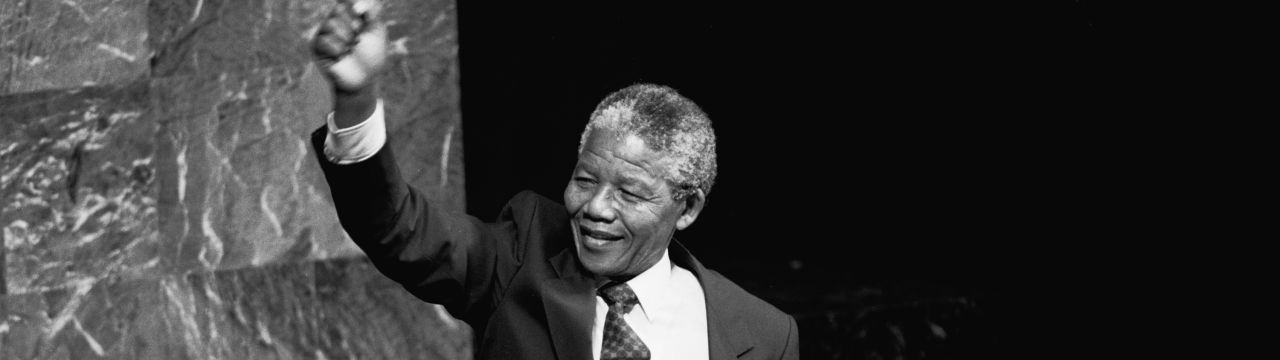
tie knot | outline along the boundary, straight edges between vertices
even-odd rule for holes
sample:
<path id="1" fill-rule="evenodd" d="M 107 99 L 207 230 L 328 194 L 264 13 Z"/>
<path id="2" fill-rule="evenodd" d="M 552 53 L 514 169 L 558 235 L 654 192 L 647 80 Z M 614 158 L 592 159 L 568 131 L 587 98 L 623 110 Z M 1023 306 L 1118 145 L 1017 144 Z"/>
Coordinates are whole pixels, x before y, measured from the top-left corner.
<path id="1" fill-rule="evenodd" d="M 625 283 L 618 283 L 614 282 L 607 285 L 599 289 L 598 292 L 611 307 L 620 306 L 623 312 L 629 312 L 638 302 L 638 298 L 630 287 Z"/>

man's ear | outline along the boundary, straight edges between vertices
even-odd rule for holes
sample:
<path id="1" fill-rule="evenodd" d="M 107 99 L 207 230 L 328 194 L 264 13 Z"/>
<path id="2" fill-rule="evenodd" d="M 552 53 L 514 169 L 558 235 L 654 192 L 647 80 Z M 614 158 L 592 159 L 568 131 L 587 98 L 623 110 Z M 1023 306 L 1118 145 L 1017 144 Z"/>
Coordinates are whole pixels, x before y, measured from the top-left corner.
<path id="1" fill-rule="evenodd" d="M 706 201 L 706 195 L 702 189 L 698 189 L 681 201 L 684 201 L 684 209 L 677 221 L 676 226 L 677 230 L 683 230 L 693 224 L 705 205 Z"/>

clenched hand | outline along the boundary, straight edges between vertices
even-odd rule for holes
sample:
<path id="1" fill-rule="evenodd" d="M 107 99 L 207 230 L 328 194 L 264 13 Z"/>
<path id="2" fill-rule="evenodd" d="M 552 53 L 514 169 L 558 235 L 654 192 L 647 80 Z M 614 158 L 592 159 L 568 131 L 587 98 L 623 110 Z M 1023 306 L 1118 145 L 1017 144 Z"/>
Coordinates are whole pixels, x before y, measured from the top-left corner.
<path id="1" fill-rule="evenodd" d="M 333 87 L 334 101 L 334 122 L 340 129 L 356 125 L 368 118 L 376 110 L 377 99 L 375 82 L 378 75 L 387 64 L 387 28 L 379 16 L 383 7 L 379 0 L 338 0 L 337 5 L 321 25 L 312 42 L 312 49 L 317 65 Z"/>
<path id="2" fill-rule="evenodd" d="M 387 32 L 385 24 L 379 19 L 382 4 L 375 0 L 339 0 L 337 5 L 320 27 L 313 41 L 312 48 L 318 65 L 338 92 L 357 92 L 370 86 L 387 63 Z"/>

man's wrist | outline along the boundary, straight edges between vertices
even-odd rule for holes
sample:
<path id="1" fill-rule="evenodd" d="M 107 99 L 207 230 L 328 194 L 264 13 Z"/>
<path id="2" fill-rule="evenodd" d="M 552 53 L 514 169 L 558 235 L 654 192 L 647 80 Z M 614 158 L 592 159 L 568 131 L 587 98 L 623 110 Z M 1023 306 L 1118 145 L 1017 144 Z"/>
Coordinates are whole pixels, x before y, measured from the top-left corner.
<path id="1" fill-rule="evenodd" d="M 335 88 L 334 93 L 334 120 L 339 129 L 346 128 L 357 125 L 370 117 L 373 113 L 376 107 L 377 101 L 377 96 L 375 85 L 371 84 L 360 89 L 353 91 L 347 91 Z"/>
<path id="2" fill-rule="evenodd" d="M 376 154 L 384 145 L 386 141 L 386 134 L 383 105 L 381 100 L 375 100 L 374 112 L 363 121 L 349 127 L 343 128 L 337 127 L 335 114 L 330 114 L 326 127 L 329 131 L 324 142 L 324 153 L 330 162 L 337 164 L 348 164 L 362 161 Z"/>

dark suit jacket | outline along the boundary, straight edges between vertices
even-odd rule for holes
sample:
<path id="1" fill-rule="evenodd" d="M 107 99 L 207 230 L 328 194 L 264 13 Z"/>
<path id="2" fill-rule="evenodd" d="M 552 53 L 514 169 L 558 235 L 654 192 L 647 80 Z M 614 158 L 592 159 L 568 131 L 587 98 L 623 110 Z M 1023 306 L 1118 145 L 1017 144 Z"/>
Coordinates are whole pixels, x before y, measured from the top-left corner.
<path id="1" fill-rule="evenodd" d="M 477 359 L 531 359 L 592 360 L 590 328 L 595 314 L 595 283 L 576 257 L 567 210 L 561 204 L 530 192 L 519 193 L 505 207 L 495 223 L 483 223 L 474 217 L 442 211 L 403 181 L 389 145 L 382 148 L 374 157 L 358 163 L 337 166 L 322 156 L 325 127 L 313 132 L 312 141 L 331 190 L 340 221 L 347 232 L 383 274 L 398 282 L 420 299 L 445 306 L 454 316 L 470 324 L 476 335 Z M 682 245 L 674 241 L 669 249 L 671 261 L 691 271 L 705 291 L 710 359 L 798 359 L 798 331 L 793 318 L 748 293 L 718 273 L 702 266 Z"/>

